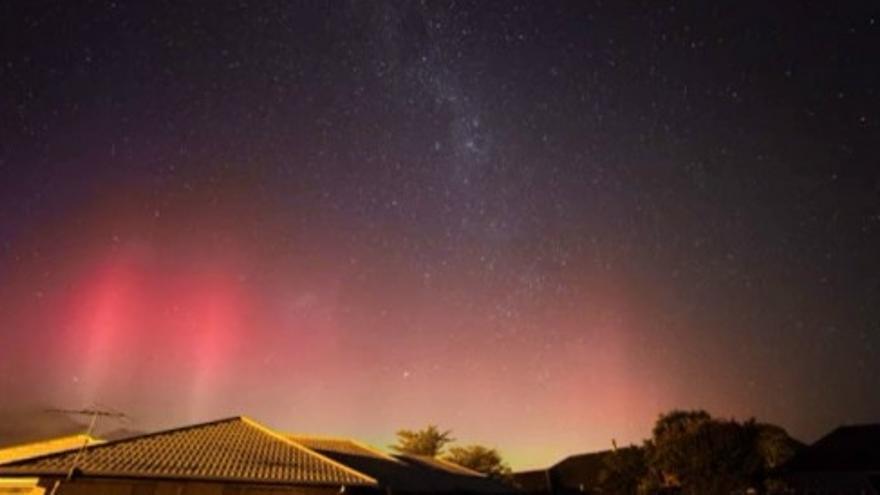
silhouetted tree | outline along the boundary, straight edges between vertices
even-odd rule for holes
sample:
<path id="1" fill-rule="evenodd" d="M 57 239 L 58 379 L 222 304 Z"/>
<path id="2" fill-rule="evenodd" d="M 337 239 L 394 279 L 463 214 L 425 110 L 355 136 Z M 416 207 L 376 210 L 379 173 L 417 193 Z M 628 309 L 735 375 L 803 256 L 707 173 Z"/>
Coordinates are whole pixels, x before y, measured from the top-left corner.
<path id="1" fill-rule="evenodd" d="M 479 445 L 470 445 L 463 447 L 454 447 L 450 448 L 449 454 L 444 457 L 447 460 L 457 464 L 499 479 L 504 479 L 509 478 L 511 471 L 510 467 L 505 463 L 497 450 Z"/>
<path id="2" fill-rule="evenodd" d="M 804 447 L 802 443 L 790 437 L 784 429 L 778 426 L 770 424 L 758 424 L 759 431 L 757 442 L 757 448 L 764 462 L 764 478 L 763 483 L 765 492 L 769 494 L 784 493 L 788 492 L 786 485 L 777 475 L 778 468 L 787 462 Z"/>
<path id="3" fill-rule="evenodd" d="M 451 430 L 440 431 L 436 425 L 430 425 L 421 430 L 400 430 L 396 432 L 397 438 L 397 443 L 389 447 L 393 450 L 404 453 L 436 457 L 441 453 L 445 445 L 455 440 L 451 436 Z"/>
<path id="4" fill-rule="evenodd" d="M 772 469 L 784 462 L 794 453 L 797 443 L 790 438 L 784 430 L 776 426 L 759 424 L 752 419 L 742 423 L 732 420 L 713 419 L 706 411 L 673 411 L 660 417 L 655 425 L 652 438 L 644 445 L 648 469 L 643 484 L 647 493 L 660 488 L 679 487 L 682 494 L 693 495 L 710 493 L 725 494 L 744 491 L 750 488 L 762 491 Z"/>
<path id="5" fill-rule="evenodd" d="M 768 470 L 778 468 L 792 458 L 804 445 L 790 437 L 784 429 L 778 426 L 770 424 L 760 423 L 757 425 L 759 430 L 757 441 L 759 451 L 764 460 L 765 466 Z"/>

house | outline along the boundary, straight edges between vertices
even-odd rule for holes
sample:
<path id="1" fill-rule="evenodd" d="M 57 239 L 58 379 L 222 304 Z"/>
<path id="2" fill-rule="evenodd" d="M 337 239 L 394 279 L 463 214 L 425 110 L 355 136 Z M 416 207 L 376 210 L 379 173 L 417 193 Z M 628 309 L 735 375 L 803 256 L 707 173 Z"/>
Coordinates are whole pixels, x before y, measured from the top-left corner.
<path id="1" fill-rule="evenodd" d="M 239 416 L 85 447 L 81 450 L 50 454 L 0 465 L 0 478 L 39 478 L 39 485 L 50 492 L 55 484 L 59 485 L 58 494 L 159 495 L 225 495 L 268 494 L 332 495 L 344 492 L 370 494 L 379 492 L 376 480 L 309 449 L 248 418 Z"/>
<path id="2" fill-rule="evenodd" d="M 547 494 L 563 494 L 594 493 L 599 481 L 600 474 L 604 467 L 606 457 L 613 451 L 601 451 L 570 456 L 544 470 L 536 470 L 514 473 L 514 483 L 522 490 L 536 495 Z"/>
<path id="3" fill-rule="evenodd" d="M 551 483 L 550 479 L 551 473 L 549 469 L 537 469 L 535 470 L 521 471 L 513 473 L 513 482 L 516 487 L 523 492 L 534 495 L 547 495 L 551 493 Z"/>
<path id="4" fill-rule="evenodd" d="M 552 475 L 551 479 L 556 493 L 592 493 L 599 482 L 601 473 L 604 468 L 607 457 L 612 454 L 611 450 L 573 455 L 566 458 L 554 465 L 551 469 Z"/>
<path id="5" fill-rule="evenodd" d="M 516 490 L 482 474 L 449 462 L 428 457 L 407 455 L 391 455 L 352 439 L 281 434 L 243 416 L 178 428 L 17 460 L 0 465 L 0 480 L 37 490 L 29 492 L 5 490 L 0 484 L 0 493 L 50 493 L 57 486 L 57 495 L 101 494 L 118 495 L 241 495 L 259 494 L 336 495 L 343 493 L 355 495 L 435 495 L 452 494 L 475 495 L 510 495 Z"/>
<path id="6" fill-rule="evenodd" d="M 514 489 L 483 474 L 444 460 L 431 457 L 405 454 L 397 455 L 389 455 L 373 447 L 352 439 L 298 435 L 288 435 L 291 439 L 342 464 L 348 466 L 377 480 L 386 493 L 401 494 L 436 494 L 451 493 L 474 494 L 511 494 Z"/>
<path id="7" fill-rule="evenodd" d="M 783 476 L 790 488 L 799 494 L 822 495 L 828 494 L 843 495 L 880 495 L 880 424 L 866 424 L 868 425 L 843 426 L 834 430 L 800 452 L 782 468 Z"/>

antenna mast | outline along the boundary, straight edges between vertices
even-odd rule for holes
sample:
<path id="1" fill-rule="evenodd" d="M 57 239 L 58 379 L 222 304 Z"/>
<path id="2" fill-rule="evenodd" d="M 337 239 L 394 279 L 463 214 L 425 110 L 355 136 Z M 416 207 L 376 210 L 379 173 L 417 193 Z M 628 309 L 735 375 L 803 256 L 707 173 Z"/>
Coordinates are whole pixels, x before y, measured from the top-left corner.
<path id="1" fill-rule="evenodd" d="M 78 461 L 85 449 L 89 444 L 98 419 L 100 417 L 127 419 L 127 417 L 124 413 L 112 410 L 103 410 L 95 408 L 89 408 L 77 410 L 71 409 L 62 409 L 54 408 L 46 410 L 46 412 L 57 413 L 80 416 L 90 416 L 89 424 L 85 434 L 86 437 L 74 457 L 69 470 L 68 470 L 65 481 L 71 481 L 74 475 Z M 57 479 L 53 485 L 50 495 L 55 495 L 61 483 L 61 479 Z"/>

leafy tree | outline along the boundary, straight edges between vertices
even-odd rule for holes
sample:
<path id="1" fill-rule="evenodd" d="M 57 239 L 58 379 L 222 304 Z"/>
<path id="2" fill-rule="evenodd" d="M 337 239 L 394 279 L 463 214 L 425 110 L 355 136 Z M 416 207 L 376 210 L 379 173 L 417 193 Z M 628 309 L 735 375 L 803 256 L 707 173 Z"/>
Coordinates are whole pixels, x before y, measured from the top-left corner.
<path id="1" fill-rule="evenodd" d="M 757 441 L 757 449 L 764 462 L 764 478 L 763 483 L 765 492 L 769 494 L 778 493 L 788 493 L 787 487 L 785 482 L 777 476 L 777 469 L 787 462 L 805 446 L 801 443 L 790 437 L 784 429 L 778 426 L 769 424 L 758 424 L 759 431 Z"/>
<path id="2" fill-rule="evenodd" d="M 778 426 L 770 424 L 758 424 L 758 430 L 757 447 L 764 461 L 766 470 L 772 470 L 778 468 L 792 458 L 804 445 L 790 437 L 784 429 Z"/>
<path id="3" fill-rule="evenodd" d="M 652 431 L 652 438 L 645 443 L 645 452 L 648 468 L 648 472 L 642 482 L 643 491 L 647 493 L 654 493 L 664 487 L 677 486 L 681 484 L 680 478 L 692 453 L 687 450 L 685 443 L 686 439 L 690 439 L 702 425 L 711 421 L 711 416 L 704 411 L 686 411 L 674 410 L 659 417 Z"/>
<path id="4" fill-rule="evenodd" d="M 400 430 L 396 432 L 397 438 L 397 443 L 389 447 L 397 452 L 420 455 L 425 455 L 434 457 L 438 456 L 446 445 L 454 440 L 451 436 L 452 430 L 440 431 L 436 425 L 430 425 L 421 430 Z"/>
<path id="5" fill-rule="evenodd" d="M 762 490 L 772 469 L 793 455 L 795 442 L 780 427 L 758 424 L 753 419 L 742 423 L 732 420 L 713 419 L 706 411 L 673 411 L 660 417 L 655 426 L 652 438 L 645 444 L 648 470 L 644 486 L 661 487 L 679 487 L 681 492 L 686 495 L 696 494 L 742 492 L 750 488 Z"/>
<path id="6" fill-rule="evenodd" d="M 715 421 L 704 411 L 675 411 L 661 417 L 654 429 L 654 436 L 652 440 L 651 464 L 666 485 L 680 485 L 683 494 L 722 493 L 745 489 L 752 485 L 761 467 L 760 459 L 755 456 L 753 446 L 756 433 L 753 423 L 746 428 L 732 421 Z"/>
<path id="7" fill-rule="evenodd" d="M 463 447 L 455 446 L 450 449 L 449 454 L 444 457 L 444 459 L 457 464 L 463 466 L 499 479 L 503 479 L 508 478 L 511 474 L 511 469 L 503 460 L 501 456 L 496 449 L 486 447 L 479 445 L 471 445 Z"/>

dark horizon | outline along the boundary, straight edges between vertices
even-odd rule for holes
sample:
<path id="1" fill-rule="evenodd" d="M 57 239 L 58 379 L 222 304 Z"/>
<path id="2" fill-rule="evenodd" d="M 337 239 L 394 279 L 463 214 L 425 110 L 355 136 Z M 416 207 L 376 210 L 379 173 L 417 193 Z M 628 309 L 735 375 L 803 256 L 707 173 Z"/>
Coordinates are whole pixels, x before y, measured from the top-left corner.
<path id="1" fill-rule="evenodd" d="M 518 467 L 547 465 L 559 452 L 576 452 L 645 439 L 658 413 L 681 407 L 784 425 L 794 437 L 810 441 L 840 424 L 880 421 L 880 96 L 880 5 L 873 3 L 546 2 L 215 3 L 115 1 L 86 4 L 7 2 L 0 6 L 0 396 L 15 399 L 0 412 L 107 404 L 138 418 L 137 429 L 154 429 L 243 413 L 294 431 L 336 432 L 385 446 L 396 429 L 438 423 L 475 442 L 497 446 Z"/>

